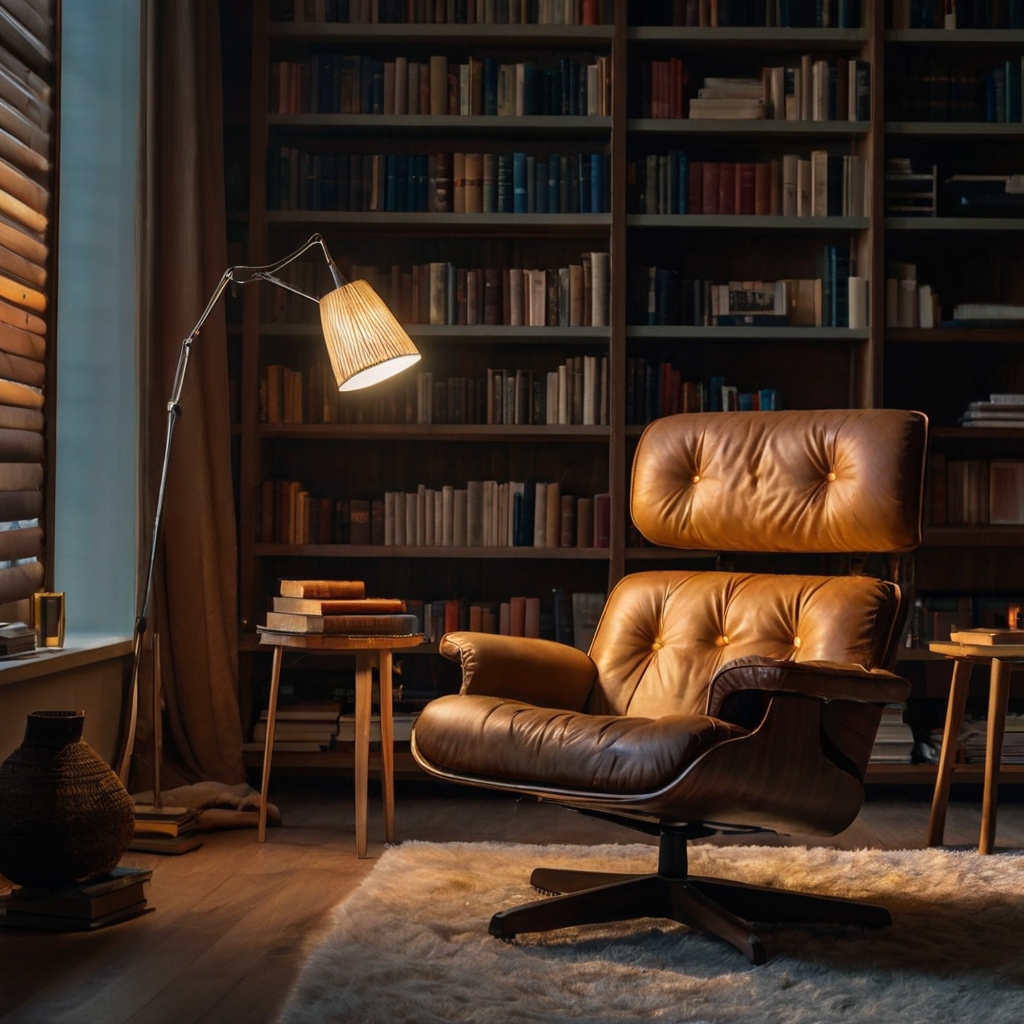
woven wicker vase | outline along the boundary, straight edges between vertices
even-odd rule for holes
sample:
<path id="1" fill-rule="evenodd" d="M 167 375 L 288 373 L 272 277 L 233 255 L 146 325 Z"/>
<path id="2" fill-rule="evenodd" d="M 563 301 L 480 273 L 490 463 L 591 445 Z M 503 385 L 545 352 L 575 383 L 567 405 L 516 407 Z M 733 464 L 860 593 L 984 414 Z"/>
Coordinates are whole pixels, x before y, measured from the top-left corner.
<path id="1" fill-rule="evenodd" d="M 0 767 L 0 873 L 20 885 L 55 886 L 105 873 L 114 868 L 132 840 L 134 828 L 134 804 L 115 773 L 82 738 L 84 711 L 42 711 L 29 714 L 23 743 Z"/>

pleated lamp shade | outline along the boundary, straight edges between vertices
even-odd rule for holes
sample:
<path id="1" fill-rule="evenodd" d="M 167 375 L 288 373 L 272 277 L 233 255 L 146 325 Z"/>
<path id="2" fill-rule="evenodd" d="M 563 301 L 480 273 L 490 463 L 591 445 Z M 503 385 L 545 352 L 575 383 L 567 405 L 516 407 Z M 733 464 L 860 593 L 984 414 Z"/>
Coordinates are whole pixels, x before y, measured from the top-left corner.
<path id="1" fill-rule="evenodd" d="M 339 391 L 353 391 L 373 385 L 390 377 L 419 361 L 420 355 L 412 341 L 384 302 L 365 280 L 356 280 L 335 289 L 320 299 L 322 328 Z"/>

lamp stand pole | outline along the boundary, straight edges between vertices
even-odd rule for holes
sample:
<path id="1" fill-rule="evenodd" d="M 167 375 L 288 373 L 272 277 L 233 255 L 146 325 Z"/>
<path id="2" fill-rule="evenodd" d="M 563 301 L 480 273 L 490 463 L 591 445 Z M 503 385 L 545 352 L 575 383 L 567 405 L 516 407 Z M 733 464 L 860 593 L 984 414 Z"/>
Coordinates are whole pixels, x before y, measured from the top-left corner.
<path id="1" fill-rule="evenodd" d="M 128 723 L 123 739 L 116 769 L 123 784 L 127 786 L 130 763 L 134 747 L 138 711 L 139 679 L 143 640 L 148 628 L 148 618 L 153 579 L 161 532 L 170 458 L 175 426 L 182 413 L 180 401 L 193 343 L 229 283 L 244 285 L 256 281 L 266 281 L 318 304 L 319 299 L 276 277 L 276 273 L 316 246 L 321 248 L 336 289 L 346 283 L 333 260 L 321 234 L 316 232 L 299 248 L 278 262 L 263 266 L 233 266 L 225 271 L 197 322 L 182 342 L 170 398 L 167 404 L 167 429 L 145 581 L 141 596 L 140 609 L 134 624 L 133 658 Z M 153 644 L 154 656 L 153 720 L 154 736 L 154 807 L 159 809 L 161 802 L 159 789 L 160 759 L 162 752 L 162 728 L 160 702 L 159 642 Z"/>

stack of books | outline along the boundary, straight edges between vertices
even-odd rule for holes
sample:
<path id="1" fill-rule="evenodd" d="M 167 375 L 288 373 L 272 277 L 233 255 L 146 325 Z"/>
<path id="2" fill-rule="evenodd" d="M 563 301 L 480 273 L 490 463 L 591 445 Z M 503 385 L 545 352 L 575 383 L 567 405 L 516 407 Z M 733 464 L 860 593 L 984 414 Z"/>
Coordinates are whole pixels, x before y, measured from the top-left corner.
<path id="1" fill-rule="evenodd" d="M 365 584 L 361 581 L 319 580 L 281 580 L 280 595 L 273 598 L 273 609 L 267 613 L 266 630 L 273 632 L 338 635 L 408 635 L 417 632 L 416 618 L 406 613 L 405 603 L 398 599 L 365 597 Z"/>
<path id="2" fill-rule="evenodd" d="M 182 854 L 202 846 L 198 833 L 198 811 L 193 809 L 170 807 L 156 809 L 150 806 L 136 805 L 135 812 L 136 821 L 134 837 L 129 847 L 132 851 L 168 854 Z"/>
<path id="3" fill-rule="evenodd" d="M 392 712 L 393 730 L 393 742 L 398 743 L 410 743 L 412 728 L 419 712 Z M 355 714 L 342 714 L 338 720 L 334 738 L 335 744 L 350 744 L 355 742 Z M 378 711 L 374 710 L 371 715 L 369 740 L 372 745 L 381 743 L 380 718 Z"/>
<path id="4" fill-rule="evenodd" d="M 963 751 L 964 759 L 968 764 L 985 763 L 987 747 L 987 720 L 966 721 L 960 737 L 960 745 Z M 1009 714 L 1006 719 L 1001 764 L 1020 765 L 1024 764 L 1024 714 Z"/>
<path id="5" fill-rule="evenodd" d="M 15 656 L 35 651 L 37 638 L 35 630 L 29 627 L 23 622 L 2 622 L 0 626 L 0 656 Z"/>
<path id="6" fill-rule="evenodd" d="M 315 704 L 300 704 L 277 710 L 273 748 L 275 752 L 314 752 L 330 747 L 336 732 L 340 709 L 336 702 Z M 266 742 L 268 710 L 264 707 L 253 730 L 253 742 L 261 747 Z"/>
<path id="7" fill-rule="evenodd" d="M 990 394 L 989 401 L 978 401 L 969 403 L 968 409 L 962 416 L 960 421 L 963 427 L 982 428 L 1020 428 L 1024 423 L 1024 393 Z"/>
<path id="8" fill-rule="evenodd" d="M 0 899 L 0 927 L 61 931 L 92 930 L 146 913 L 153 908 L 147 907 L 143 886 L 152 878 L 152 870 L 126 867 L 118 867 L 106 875 L 57 889 L 26 887 L 15 889 L 7 896 Z"/>
<path id="9" fill-rule="evenodd" d="M 903 704 L 889 704 L 883 709 L 882 716 L 870 758 L 871 763 L 882 764 L 907 763 L 911 761 L 914 743 L 913 731 L 903 720 Z"/>
<path id="10" fill-rule="evenodd" d="M 689 119 L 765 119 L 770 115 L 763 97 L 763 87 L 761 79 L 749 79 L 708 77 L 698 92 L 698 97 L 689 101 Z"/>

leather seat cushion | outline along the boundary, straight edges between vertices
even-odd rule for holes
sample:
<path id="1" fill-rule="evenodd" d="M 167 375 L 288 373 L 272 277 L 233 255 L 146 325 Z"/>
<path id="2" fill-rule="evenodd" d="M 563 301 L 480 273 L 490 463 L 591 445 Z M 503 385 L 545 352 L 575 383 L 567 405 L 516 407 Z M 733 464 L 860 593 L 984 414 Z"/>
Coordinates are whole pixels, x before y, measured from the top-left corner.
<path id="1" fill-rule="evenodd" d="M 704 715 L 669 715 L 655 719 L 575 713 L 486 696 L 454 695 L 433 700 L 418 717 L 413 737 L 420 754 L 435 767 L 458 774 L 512 782 L 530 783 L 580 791 L 629 794 L 653 793 L 670 783 L 704 751 L 726 740 L 748 734 L 744 728 Z"/>

